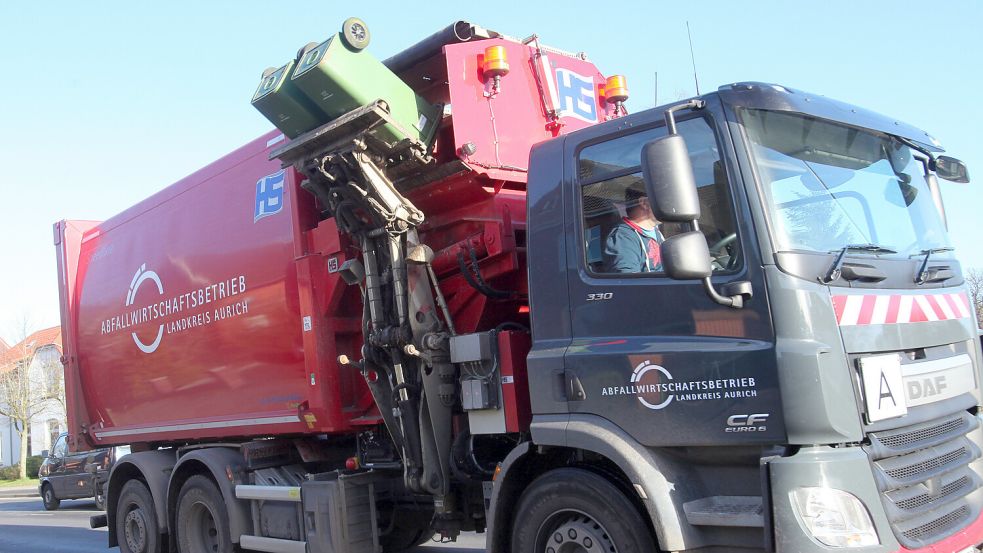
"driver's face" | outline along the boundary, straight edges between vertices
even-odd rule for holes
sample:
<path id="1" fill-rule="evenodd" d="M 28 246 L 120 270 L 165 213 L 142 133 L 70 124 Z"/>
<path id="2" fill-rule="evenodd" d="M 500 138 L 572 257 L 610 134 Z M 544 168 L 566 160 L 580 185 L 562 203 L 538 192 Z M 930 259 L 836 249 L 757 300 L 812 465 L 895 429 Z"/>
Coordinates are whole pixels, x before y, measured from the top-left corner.
<path id="1" fill-rule="evenodd" d="M 641 197 L 638 201 L 638 206 L 643 212 L 646 216 L 655 219 L 648 197 Z"/>

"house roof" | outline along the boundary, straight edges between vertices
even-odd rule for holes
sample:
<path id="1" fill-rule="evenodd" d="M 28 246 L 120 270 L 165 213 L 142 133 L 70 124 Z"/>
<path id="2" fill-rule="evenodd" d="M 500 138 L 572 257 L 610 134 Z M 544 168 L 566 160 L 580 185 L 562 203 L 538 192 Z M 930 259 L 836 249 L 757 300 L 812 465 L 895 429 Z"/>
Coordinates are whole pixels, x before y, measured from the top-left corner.
<path id="1" fill-rule="evenodd" d="M 46 346 L 52 345 L 62 352 L 61 326 L 57 326 L 36 331 L 20 342 L 4 350 L 0 350 L 0 371 L 5 370 L 17 362 L 30 357 L 38 350 Z"/>
<path id="2" fill-rule="evenodd" d="M 2 339 L 4 338 L 0 337 L 0 354 L 9 349 L 11 347 Z"/>

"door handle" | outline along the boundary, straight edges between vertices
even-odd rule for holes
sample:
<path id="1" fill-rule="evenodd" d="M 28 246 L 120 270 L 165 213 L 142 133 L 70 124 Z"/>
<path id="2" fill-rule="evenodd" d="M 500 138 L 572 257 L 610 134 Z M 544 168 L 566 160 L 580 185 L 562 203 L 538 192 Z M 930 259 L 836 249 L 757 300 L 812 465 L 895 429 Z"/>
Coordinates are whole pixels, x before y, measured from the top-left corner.
<path id="1" fill-rule="evenodd" d="M 586 394 L 583 386 L 579 378 L 574 371 L 565 368 L 564 373 L 564 390 L 568 401 L 581 401 L 586 399 Z"/>

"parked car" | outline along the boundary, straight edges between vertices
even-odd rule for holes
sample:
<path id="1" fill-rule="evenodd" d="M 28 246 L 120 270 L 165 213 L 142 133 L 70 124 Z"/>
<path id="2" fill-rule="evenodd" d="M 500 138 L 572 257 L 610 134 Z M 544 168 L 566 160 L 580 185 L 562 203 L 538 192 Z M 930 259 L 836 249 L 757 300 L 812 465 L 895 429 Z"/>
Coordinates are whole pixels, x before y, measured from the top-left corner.
<path id="1" fill-rule="evenodd" d="M 39 470 L 39 492 L 46 510 L 55 510 L 59 507 L 61 500 L 70 499 L 94 498 L 98 509 L 105 510 L 104 486 L 108 479 L 110 471 L 115 461 L 130 452 L 127 446 L 73 453 L 68 451 L 67 433 L 63 433 L 58 438 L 51 452 L 43 451 L 44 460 Z"/>

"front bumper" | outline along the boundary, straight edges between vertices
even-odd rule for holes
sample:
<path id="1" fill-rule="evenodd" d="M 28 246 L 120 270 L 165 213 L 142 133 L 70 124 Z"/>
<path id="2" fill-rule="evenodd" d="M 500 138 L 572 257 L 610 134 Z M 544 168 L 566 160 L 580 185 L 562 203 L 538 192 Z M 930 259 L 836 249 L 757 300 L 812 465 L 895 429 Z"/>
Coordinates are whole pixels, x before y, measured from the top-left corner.
<path id="1" fill-rule="evenodd" d="M 882 501 L 882 493 L 875 479 L 869 455 L 859 447 L 811 447 L 801 449 L 796 455 L 775 459 L 768 464 L 774 528 L 774 545 L 777 553 L 800 553 L 842 551 L 851 551 L 851 549 L 835 549 L 820 543 L 807 533 L 792 504 L 792 490 L 801 487 L 823 487 L 846 491 L 855 496 L 866 506 L 879 539 L 880 545 L 858 548 L 865 553 L 955 553 L 983 544 L 983 515 L 963 528 L 932 544 L 916 549 L 905 548 L 896 538 Z M 983 495 L 983 490 L 977 490 L 970 495 Z M 975 502 L 980 497 L 972 497 Z"/>

